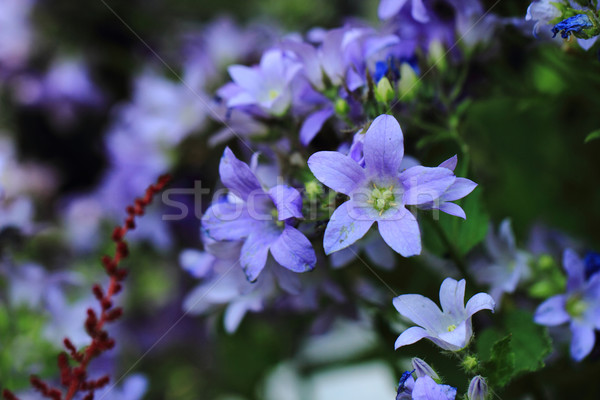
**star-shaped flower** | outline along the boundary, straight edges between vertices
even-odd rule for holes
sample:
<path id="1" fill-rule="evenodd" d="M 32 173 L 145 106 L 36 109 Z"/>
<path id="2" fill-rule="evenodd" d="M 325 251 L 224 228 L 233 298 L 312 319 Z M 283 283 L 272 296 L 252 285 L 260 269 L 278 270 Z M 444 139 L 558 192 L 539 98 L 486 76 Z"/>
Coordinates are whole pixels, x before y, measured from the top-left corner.
<path id="1" fill-rule="evenodd" d="M 400 171 L 404 151 L 402 130 L 394 117 L 387 115 L 381 115 L 374 120 L 365 134 L 363 149 L 364 157 L 364 167 L 353 158 L 338 152 L 324 151 L 313 154 L 308 161 L 308 166 L 319 181 L 336 191 L 348 195 L 350 199 L 337 208 L 332 215 L 325 231 L 324 240 L 324 249 L 327 254 L 346 248 L 364 236 L 375 221 L 383 240 L 395 251 L 406 257 L 421 254 L 421 242 L 419 226 L 415 217 L 405 206 L 436 203 L 457 179 L 451 169 L 442 167 L 432 168 L 416 166 Z"/>
<path id="2" fill-rule="evenodd" d="M 430 299 L 421 295 L 415 294 L 402 295 L 395 298 L 393 304 L 400 314 L 418 325 L 405 330 L 398 338 L 395 344 L 396 350 L 400 347 L 414 343 L 424 338 L 431 340 L 440 347 L 446 350 L 457 351 L 467 346 L 472 336 L 472 325 L 471 318 L 473 314 L 484 309 L 494 310 L 495 304 L 491 296 L 486 293 L 479 293 L 474 296 L 464 306 L 464 297 L 466 284 L 465 280 L 457 281 L 451 278 L 446 278 L 443 282 L 440 289 L 440 301 L 442 310 Z"/>
<path id="3" fill-rule="evenodd" d="M 572 358 L 579 361 L 586 357 L 594 347 L 595 341 L 595 329 L 600 329 L 600 273 L 593 274 L 589 280 L 585 280 L 585 265 L 573 250 L 566 249 L 563 256 L 563 266 L 567 273 L 567 286 L 565 294 L 553 296 L 542 303 L 536 311 L 534 318 L 536 323 L 551 326 L 559 325 L 570 321 L 570 328 L 573 336 L 570 349 Z"/>

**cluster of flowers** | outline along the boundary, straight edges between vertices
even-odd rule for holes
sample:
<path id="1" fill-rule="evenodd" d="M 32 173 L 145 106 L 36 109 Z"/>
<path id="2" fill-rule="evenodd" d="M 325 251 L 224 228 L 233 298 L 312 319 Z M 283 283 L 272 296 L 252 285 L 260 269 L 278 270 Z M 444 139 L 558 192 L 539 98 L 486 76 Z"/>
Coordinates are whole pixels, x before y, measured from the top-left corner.
<path id="1" fill-rule="evenodd" d="M 365 300 L 385 297 L 378 288 L 366 292 L 358 281 L 349 294 L 327 274 L 327 266 L 340 267 L 360 257 L 361 252 L 382 269 L 394 268 L 396 253 L 404 257 L 421 256 L 442 265 L 423 245 L 421 221 L 440 212 L 465 219 L 469 217 L 457 202 L 477 188 L 474 181 L 455 174 L 459 158 L 451 153 L 437 166 L 427 167 L 405 153 L 404 136 L 400 123 L 428 72 L 449 57 L 459 60 L 477 46 L 487 43 L 496 28 L 508 22 L 486 11 L 478 1 L 444 0 L 445 12 L 424 0 L 382 0 L 377 12 L 384 25 L 377 27 L 354 21 L 332 30 L 313 29 L 305 37 L 292 33 L 277 41 L 277 31 L 263 27 L 237 28 L 231 21 L 222 19 L 187 37 L 187 45 L 178 69 L 184 71 L 176 82 L 158 68 L 146 68 L 134 78 L 132 99 L 115 107 L 104 142 L 110 164 L 96 190 L 61 200 L 60 215 L 65 232 L 65 241 L 78 253 L 92 252 L 101 245 L 103 219 L 119 217 L 126 204 L 165 171 L 178 165 L 176 155 L 186 140 L 200 133 L 212 133 L 203 139 L 211 148 L 227 143 L 219 164 L 219 179 L 228 192 L 216 198 L 202 216 L 199 241 L 204 249 L 183 249 L 179 259 L 183 269 L 202 282 L 182 301 L 185 312 L 205 315 L 224 308 L 225 331 L 235 332 L 246 314 L 277 306 L 296 311 L 319 310 L 321 296 L 339 303 L 351 303 L 356 296 Z M 419 325 L 403 331 L 396 342 L 396 349 L 427 338 L 445 351 L 462 352 L 473 337 L 472 316 L 479 311 L 499 309 L 503 294 L 512 293 L 535 275 L 533 257 L 550 252 L 531 245 L 529 251 L 517 249 L 508 219 L 501 224 L 498 236 L 490 226 L 485 245 L 488 254 L 473 259 L 464 272 L 490 292 L 475 295 L 464 305 L 465 281 L 446 277 L 440 289 L 441 309 L 428 298 L 415 294 L 397 296 L 392 303 L 401 315 Z M 3 85 L 19 105 L 49 108 L 59 124 L 77 118 L 78 107 L 102 107 L 107 100 L 92 80 L 83 60 L 58 56 L 42 74 L 25 67 L 33 33 L 27 18 L 34 3 L 27 1 L 7 1 L 0 13 L 19 34 L 19 42 L 8 40 L 0 29 L 0 75 Z M 69 335 L 73 355 L 88 339 L 81 322 L 91 298 L 87 297 L 71 305 L 63 292 L 66 285 L 84 285 L 78 273 L 50 272 L 37 264 L 18 265 L 2 259 L 0 273 L 8 281 L 10 306 L 45 307 L 52 317 L 44 332 L 48 340 Z M 566 250 L 563 265 L 568 274 L 566 293 L 547 298 L 536 311 L 535 322 L 545 325 L 572 324 L 571 356 L 579 361 L 591 353 L 600 324 L 599 262 L 593 253 L 582 262 L 572 250 Z M 56 190 L 57 174 L 43 166 L 17 163 L 12 141 L 3 133 L 1 166 L 3 201 L 0 210 L 0 228 L 16 228 L 25 235 L 36 233 L 32 196 L 43 200 Z M 529 7 L 526 20 L 535 21 L 534 33 L 542 32 L 544 24 L 554 26 L 547 31 L 566 39 L 573 34 L 583 48 L 591 48 L 600 30 L 596 2 L 585 8 L 575 2 L 535 1 Z M 455 399 L 458 390 L 446 384 L 424 360 L 412 359 L 413 370 L 403 374 L 396 399 Z M 173 247 L 175 240 L 157 208 L 148 210 L 131 240 L 146 240 L 162 251 Z M 145 380 L 137 376 L 126 383 L 122 398 L 139 399 L 144 392 Z M 474 376 L 466 396 L 472 400 L 488 397 L 486 378 Z M 455 274 L 453 267 L 442 266 L 444 276 Z M 232 82 L 224 83 L 226 66 Z M 244 65 L 258 59 L 258 65 Z"/>

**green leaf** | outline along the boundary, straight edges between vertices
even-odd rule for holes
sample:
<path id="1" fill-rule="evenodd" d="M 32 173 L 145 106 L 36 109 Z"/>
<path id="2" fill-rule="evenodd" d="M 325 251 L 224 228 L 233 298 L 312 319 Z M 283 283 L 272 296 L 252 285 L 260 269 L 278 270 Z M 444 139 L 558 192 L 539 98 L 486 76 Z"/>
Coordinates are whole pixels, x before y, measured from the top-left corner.
<path id="1" fill-rule="evenodd" d="M 511 347 L 512 335 L 510 334 L 494 343 L 491 349 L 489 360 L 483 363 L 484 374 L 492 386 L 503 387 L 511 380 L 514 375 L 515 367 L 515 355 Z"/>
<path id="2" fill-rule="evenodd" d="M 519 310 L 514 310 L 506 316 L 506 327 L 513 335 L 511 347 L 515 355 L 515 363 L 516 373 L 528 371 L 532 372 L 540 369 L 544 367 L 544 359 L 549 355 L 552 350 L 552 342 L 550 338 L 546 327 L 536 324 L 533 320 L 533 315 L 527 311 Z"/>
<path id="3" fill-rule="evenodd" d="M 598 139 L 600 138 L 600 129 L 595 131 L 594 131 L 587 135 L 584 141 L 584 143 L 587 143 L 593 140 Z"/>
<path id="4" fill-rule="evenodd" d="M 489 378 L 492 385 L 504 386 L 521 373 L 536 371 L 544 367 L 544 360 L 552 350 L 552 344 L 546 327 L 535 324 L 531 313 L 520 310 L 514 310 L 507 314 L 504 320 L 504 331 L 508 332 L 508 336 L 496 329 L 486 329 L 477 338 L 476 346 L 479 358 L 482 362 L 483 374 Z"/>
<path id="5" fill-rule="evenodd" d="M 460 205 L 462 205 L 468 219 L 464 220 L 457 217 L 445 215 L 439 221 L 444 231 L 449 239 L 453 244 L 460 255 L 464 255 L 485 238 L 487 233 L 489 222 L 489 217 L 484 208 L 481 196 L 481 188 L 477 188 L 463 200 Z"/>

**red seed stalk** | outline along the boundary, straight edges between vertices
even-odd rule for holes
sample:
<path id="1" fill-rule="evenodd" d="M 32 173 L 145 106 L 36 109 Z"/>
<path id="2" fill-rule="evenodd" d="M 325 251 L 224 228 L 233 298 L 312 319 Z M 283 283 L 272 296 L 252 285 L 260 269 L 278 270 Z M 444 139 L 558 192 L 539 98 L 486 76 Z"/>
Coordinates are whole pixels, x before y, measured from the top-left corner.
<path id="1" fill-rule="evenodd" d="M 144 214 L 146 208 L 151 202 L 154 196 L 163 189 L 171 179 L 169 175 L 164 175 L 159 178 L 156 184 L 150 185 L 147 189 L 144 197 L 135 199 L 134 204 L 126 208 L 127 214 L 123 225 L 115 228 L 112 234 L 112 239 L 117 246 L 113 258 L 107 255 L 103 256 L 101 261 L 110 280 L 106 291 L 99 284 L 93 285 L 92 292 L 99 303 L 101 311 L 99 316 L 92 308 L 88 308 L 85 324 L 86 329 L 92 340 L 87 348 L 78 350 L 67 337 L 63 341 L 66 351 L 59 354 L 58 361 L 61 383 L 67 391 L 63 397 L 63 390 L 51 386 L 36 376 L 30 378 L 31 385 L 45 397 L 55 400 L 72 400 L 78 392 L 88 392 L 84 399 L 93 399 L 94 391 L 108 384 L 110 379 L 108 375 L 95 380 L 87 380 L 87 369 L 90 362 L 102 353 L 114 347 L 115 341 L 104 328 L 105 324 L 117 320 L 123 313 L 122 308 L 114 307 L 112 297 L 121 291 L 122 287 L 121 281 L 125 279 L 128 270 L 119 267 L 120 262 L 128 256 L 128 246 L 123 239 L 128 231 L 135 228 L 135 218 Z M 13 393 L 6 389 L 2 393 L 5 400 L 19 400 Z M 69 357 L 74 365 L 70 366 Z"/>

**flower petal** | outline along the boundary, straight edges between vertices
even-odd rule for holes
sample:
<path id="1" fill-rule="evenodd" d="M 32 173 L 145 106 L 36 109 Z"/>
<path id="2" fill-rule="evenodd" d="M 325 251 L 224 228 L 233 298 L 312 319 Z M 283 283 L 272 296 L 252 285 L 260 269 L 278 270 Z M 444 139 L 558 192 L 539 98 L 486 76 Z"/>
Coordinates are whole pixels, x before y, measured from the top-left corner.
<path id="1" fill-rule="evenodd" d="M 550 326 L 559 325 L 569 321 L 570 317 L 566 310 L 566 305 L 567 295 L 557 295 L 545 300 L 537 309 L 534 316 L 534 321 L 538 324 Z"/>
<path id="2" fill-rule="evenodd" d="M 279 222 L 291 218 L 302 218 L 302 196 L 295 188 L 285 185 L 278 185 L 271 188 L 268 192 L 277 209 Z"/>
<path id="3" fill-rule="evenodd" d="M 446 278 L 441 285 L 439 295 L 443 312 L 455 318 L 460 318 L 464 317 L 465 311 L 464 299 L 466 283 L 465 279 L 458 281 L 451 278 Z"/>
<path id="4" fill-rule="evenodd" d="M 411 205 L 415 205 L 427 203 L 435 203 L 450 187 L 454 183 L 456 179 L 453 172 L 447 168 L 415 166 L 404 171 L 400 174 L 400 179 L 404 188 L 404 193 L 403 198 L 404 204 Z"/>
<path id="5" fill-rule="evenodd" d="M 394 117 L 387 115 L 379 115 L 372 123 L 365 134 L 364 145 L 364 151 L 365 165 L 368 172 L 373 175 L 382 177 L 389 176 L 395 176 L 398 174 L 404 153 L 403 134 L 400 125 Z"/>
<path id="6" fill-rule="evenodd" d="M 283 232 L 271 246 L 271 253 L 276 261 L 281 265 L 294 272 L 300 273 L 308 271 L 313 269 L 316 263 L 316 255 L 309 240 L 298 230 L 289 225 L 286 225 Z"/>
<path id="7" fill-rule="evenodd" d="M 444 202 L 439 205 L 439 210 L 448 214 L 451 215 L 465 219 L 466 219 L 466 214 L 464 210 L 458 205 L 454 203 L 448 202 Z"/>
<path id="8" fill-rule="evenodd" d="M 248 236 L 252 230 L 252 227 L 255 222 L 249 215 L 245 204 L 239 202 L 234 203 L 223 201 L 211 205 L 202 218 L 202 226 L 203 234 L 212 239 L 220 241 L 225 240 L 240 240 Z"/>
<path id="9" fill-rule="evenodd" d="M 419 226 L 415 217 L 406 209 L 402 207 L 394 216 L 387 219 L 378 221 L 378 229 L 385 242 L 395 251 L 405 257 L 417 255 L 421 253 L 421 240 Z"/>
<path id="10" fill-rule="evenodd" d="M 458 200 L 466 196 L 472 192 L 478 185 L 474 182 L 468 179 L 464 178 L 457 177 L 454 182 L 442 195 L 442 199 L 446 201 L 453 201 Z"/>
<path id="11" fill-rule="evenodd" d="M 240 87 L 254 95 L 261 90 L 260 86 L 262 81 L 260 75 L 256 69 L 251 67 L 240 65 L 233 65 L 228 67 L 228 71 L 233 81 Z"/>
<path id="12" fill-rule="evenodd" d="M 469 342 L 471 338 L 472 334 L 471 321 L 468 319 L 461 322 L 451 330 L 448 329 L 449 327 L 438 335 L 439 339 L 445 343 L 445 346 L 440 346 L 446 349 L 453 351 L 456 351 L 464 348 Z"/>
<path id="13" fill-rule="evenodd" d="M 228 188 L 237 196 L 246 201 L 251 194 L 262 193 L 263 190 L 258 180 L 248 165 L 236 158 L 232 151 L 227 147 L 224 152 L 220 162 L 219 169 L 220 178 L 224 185 Z"/>
<path id="14" fill-rule="evenodd" d="M 327 255 L 334 252 L 345 248 L 351 245 L 364 236 L 372 225 L 374 221 L 370 219 L 359 218 L 354 214 L 359 211 L 353 207 L 353 201 L 346 201 L 335 210 L 330 219 L 327 225 L 324 236 L 324 250 Z M 349 206 L 354 210 L 350 214 Z"/>
<path id="15" fill-rule="evenodd" d="M 270 246 L 276 241 L 278 237 L 276 233 L 268 230 L 260 230 L 255 228 L 255 229 L 248 237 L 242 247 L 240 258 L 240 263 L 249 281 L 252 282 L 256 280 L 266 264 L 268 254 Z"/>
<path id="16" fill-rule="evenodd" d="M 403 332 L 397 339 L 395 343 L 395 350 L 403 346 L 409 345 L 429 336 L 428 332 L 424 329 L 420 327 L 415 326 L 409 328 Z"/>
<path id="17" fill-rule="evenodd" d="M 422 0 L 412 0 L 412 5 L 411 14 L 414 19 L 420 22 L 424 23 L 429 21 L 429 17 Z"/>
<path id="18" fill-rule="evenodd" d="M 379 18 L 383 20 L 388 19 L 394 16 L 399 12 L 406 2 L 408 0 L 381 0 L 378 10 L 378 14 Z"/>
<path id="19" fill-rule="evenodd" d="M 576 290 L 580 288 L 584 285 L 585 279 L 585 266 L 583 262 L 575 252 L 571 249 L 565 249 L 563 256 L 563 266 L 567 274 L 567 292 L 571 292 Z"/>
<path id="20" fill-rule="evenodd" d="M 591 327 L 572 322 L 571 327 L 572 336 L 570 350 L 572 358 L 576 361 L 582 361 L 592 350 L 595 343 L 595 333 L 593 327 Z"/>
<path id="21" fill-rule="evenodd" d="M 454 400 L 457 392 L 456 388 L 454 388 L 448 385 L 437 384 L 430 376 L 423 376 L 425 377 L 418 378 L 414 386 L 412 393 L 412 400 Z"/>
<path id="22" fill-rule="evenodd" d="M 444 324 L 443 319 L 443 314 L 437 305 L 430 299 L 421 295 L 415 294 L 408 294 L 399 296 L 393 299 L 393 305 L 401 315 L 409 319 L 414 323 L 424 328 L 430 332 L 439 332 L 447 328 Z"/>
<path id="23" fill-rule="evenodd" d="M 469 299 L 467 303 L 465 308 L 466 310 L 467 318 L 482 310 L 486 309 L 494 312 L 495 302 L 489 294 L 485 293 L 478 293 Z"/>
<path id="24" fill-rule="evenodd" d="M 364 250 L 370 260 L 375 264 L 383 269 L 387 270 L 391 270 L 395 265 L 396 257 L 393 251 L 389 248 L 383 239 L 377 235 L 373 235 L 376 236 L 368 243 L 364 245 Z"/>
<path id="25" fill-rule="evenodd" d="M 454 155 L 454 156 L 448 159 L 441 163 L 438 167 L 446 168 L 452 171 L 454 171 L 457 165 L 457 160 L 458 162 L 457 155 Z"/>
<path id="26" fill-rule="evenodd" d="M 231 303 L 225 311 L 224 318 L 224 324 L 226 332 L 230 333 L 234 333 L 248 311 L 260 311 L 262 308 L 262 303 L 259 298 L 255 298 L 248 296 Z"/>
<path id="27" fill-rule="evenodd" d="M 180 253 L 179 262 L 183 269 L 196 278 L 203 278 L 211 271 L 215 261 L 215 257 L 211 254 L 201 251 L 193 249 L 185 249 Z"/>
<path id="28" fill-rule="evenodd" d="M 308 166 L 317 179 L 325 185 L 338 192 L 350 195 L 355 188 L 365 179 L 365 170 L 349 157 L 338 152 L 330 151 L 322 151 L 314 154 L 308 159 Z"/>
<path id="29" fill-rule="evenodd" d="M 327 108 L 320 110 L 314 112 L 307 117 L 303 123 L 301 127 L 299 135 L 300 141 L 306 147 L 321 130 L 325 122 L 333 115 L 334 111 L 332 107 L 327 107 Z"/>

